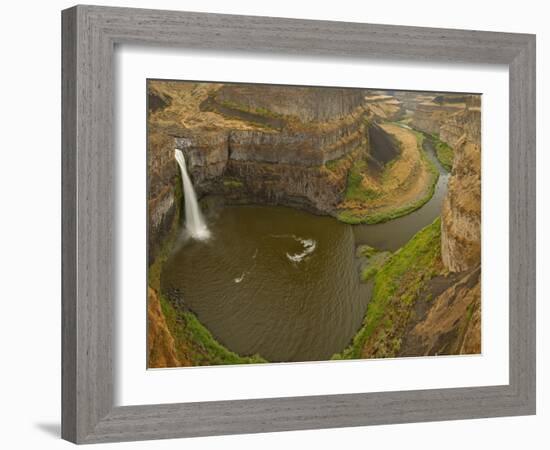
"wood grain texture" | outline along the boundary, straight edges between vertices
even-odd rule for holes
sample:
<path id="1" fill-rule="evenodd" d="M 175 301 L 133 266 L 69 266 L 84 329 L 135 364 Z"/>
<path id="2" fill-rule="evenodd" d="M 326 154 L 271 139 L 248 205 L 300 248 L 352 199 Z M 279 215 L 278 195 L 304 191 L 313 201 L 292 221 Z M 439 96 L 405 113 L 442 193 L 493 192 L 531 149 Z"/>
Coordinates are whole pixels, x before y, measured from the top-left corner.
<path id="1" fill-rule="evenodd" d="M 63 11 L 62 79 L 63 85 L 62 191 L 63 217 L 62 345 L 63 349 L 62 437 L 73 442 L 85 443 L 276 431 L 531 414 L 535 413 L 535 39 L 533 35 L 350 23 L 86 6 L 79 6 Z M 258 52 L 287 57 L 321 57 L 354 59 L 375 58 L 444 62 L 507 64 L 510 74 L 510 384 L 504 386 L 379 393 L 371 393 L 160 405 L 113 407 L 113 320 L 115 301 L 116 256 L 113 252 L 116 198 L 114 174 L 115 159 L 113 116 L 113 55 L 115 44 L 141 44 L 182 47 L 202 51 Z"/>
<path id="2" fill-rule="evenodd" d="M 76 418 L 76 362 L 77 358 L 76 311 L 77 292 L 76 287 L 76 269 L 77 265 L 76 250 L 76 211 L 77 207 L 76 170 L 76 65 L 77 58 L 76 47 L 76 9 L 67 11 L 62 17 L 62 90 L 62 238 L 62 394 L 62 435 L 67 439 L 75 441 Z"/>

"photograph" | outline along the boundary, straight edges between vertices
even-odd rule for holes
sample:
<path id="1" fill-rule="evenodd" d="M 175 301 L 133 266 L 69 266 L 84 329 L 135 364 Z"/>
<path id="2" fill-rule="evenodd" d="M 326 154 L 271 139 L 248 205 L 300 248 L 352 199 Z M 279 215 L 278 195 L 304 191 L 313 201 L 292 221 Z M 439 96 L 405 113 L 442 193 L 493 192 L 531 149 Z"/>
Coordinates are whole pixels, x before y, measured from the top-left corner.
<path id="1" fill-rule="evenodd" d="M 482 95 L 478 93 L 413 91 L 378 88 L 303 86 L 150 79 L 146 81 L 147 109 L 147 368 L 273 363 L 481 354 L 481 121 Z"/>
<path id="2" fill-rule="evenodd" d="M 509 9 L 496 2 L 469 1 L 441 8 L 441 1 L 322 2 L 223 0 L 103 0 L 99 5 L 33 0 L 3 4 L 3 159 L 2 177 L 3 322 L 2 449 L 65 450 L 74 445 L 92 445 L 96 450 L 182 449 L 189 450 L 331 450 L 343 446 L 438 450 L 547 448 L 550 415 L 548 327 L 550 307 L 541 307 L 550 292 L 544 256 L 549 253 L 550 177 L 546 177 L 550 88 L 550 29 L 542 1 L 527 0 Z"/>

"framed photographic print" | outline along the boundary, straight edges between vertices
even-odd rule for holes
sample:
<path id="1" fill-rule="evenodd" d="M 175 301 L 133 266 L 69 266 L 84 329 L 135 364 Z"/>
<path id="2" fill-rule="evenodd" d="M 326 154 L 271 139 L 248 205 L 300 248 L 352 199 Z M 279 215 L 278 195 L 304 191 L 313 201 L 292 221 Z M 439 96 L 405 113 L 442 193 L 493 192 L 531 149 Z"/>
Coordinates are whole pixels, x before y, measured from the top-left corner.
<path id="1" fill-rule="evenodd" d="M 63 10 L 63 438 L 79 443 L 199 436 L 529 414 L 535 413 L 535 38 L 531 35 L 85 6 Z"/>

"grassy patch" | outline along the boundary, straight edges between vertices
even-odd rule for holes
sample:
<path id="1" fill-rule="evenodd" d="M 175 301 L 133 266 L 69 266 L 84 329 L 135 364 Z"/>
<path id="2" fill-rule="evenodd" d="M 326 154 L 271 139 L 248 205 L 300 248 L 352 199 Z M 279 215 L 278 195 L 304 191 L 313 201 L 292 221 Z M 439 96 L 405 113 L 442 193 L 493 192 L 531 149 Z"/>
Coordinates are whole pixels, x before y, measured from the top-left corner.
<path id="1" fill-rule="evenodd" d="M 364 173 L 367 167 L 367 163 L 363 158 L 354 162 L 349 171 L 348 176 L 346 190 L 344 196 L 346 200 L 357 201 L 367 201 L 372 200 L 378 197 L 380 193 L 374 190 L 367 188 L 362 184 Z"/>
<path id="2" fill-rule="evenodd" d="M 420 208 L 432 198 L 439 178 L 439 171 L 435 165 L 426 155 L 422 147 L 424 136 L 419 132 L 412 130 L 416 136 L 419 149 L 421 149 L 421 157 L 423 162 L 426 166 L 431 174 L 431 181 L 426 191 L 425 195 L 413 202 L 395 209 L 377 213 L 366 213 L 363 211 L 357 211 L 352 209 L 342 210 L 336 215 L 337 219 L 345 223 L 352 224 L 373 224 L 385 222 L 408 214 Z M 349 188 L 349 179 L 348 186 Z"/>
<path id="3" fill-rule="evenodd" d="M 342 222 L 347 224 L 354 225 L 364 223 L 371 223 L 366 221 L 366 215 L 360 213 L 353 210 L 341 210 L 336 216 L 337 219 Z"/>
<path id="4" fill-rule="evenodd" d="M 148 286 L 158 293 L 161 306 L 169 331 L 175 341 L 175 348 L 178 359 L 196 365 L 233 364 L 261 363 L 266 361 L 258 355 L 248 356 L 241 356 L 231 351 L 218 342 L 209 331 L 197 318 L 192 312 L 176 309 L 168 299 L 161 294 L 160 283 L 162 268 L 167 260 L 178 237 L 180 228 L 180 216 L 182 195 L 181 190 L 181 181 L 178 177 L 176 181 L 175 197 L 177 202 L 177 212 L 171 227 L 170 231 L 164 240 L 153 262 L 148 266 Z"/>
<path id="5" fill-rule="evenodd" d="M 222 100 L 220 101 L 213 97 L 215 101 L 216 101 L 222 106 L 229 109 L 246 113 L 256 114 L 257 115 L 268 118 L 283 118 L 283 115 L 267 109 L 262 107 L 255 108 L 251 108 L 246 105 L 241 104 L 228 100 Z"/>
<path id="6" fill-rule="evenodd" d="M 261 363 L 266 361 L 258 355 L 248 356 L 241 356 L 229 350 L 217 341 L 210 332 L 196 317 L 192 312 L 188 311 L 181 312 L 175 309 L 170 302 L 164 296 L 160 296 L 161 307 L 168 326 L 175 341 L 176 352 L 179 359 L 185 361 L 190 361 L 195 365 L 219 365 Z"/>
<path id="7" fill-rule="evenodd" d="M 453 148 L 446 143 L 441 140 L 439 134 L 435 133 L 424 133 L 432 139 L 435 147 L 435 153 L 437 158 L 440 163 L 447 171 L 451 172 L 454 158 L 454 152 Z"/>
<path id="8" fill-rule="evenodd" d="M 243 183 L 242 181 L 235 178 L 225 177 L 223 180 L 223 184 L 225 187 L 232 188 L 239 188 L 243 187 Z"/>
<path id="9" fill-rule="evenodd" d="M 356 256 L 359 257 L 369 258 L 373 256 L 377 253 L 378 253 L 378 250 L 373 247 L 370 246 L 365 244 L 366 245 L 361 245 L 357 247 L 356 252 Z"/>
<path id="10" fill-rule="evenodd" d="M 347 162 L 347 158 L 343 156 L 343 158 L 336 159 L 328 161 L 325 162 L 325 167 L 329 170 L 333 172 L 337 172 L 340 167 L 344 166 Z"/>
<path id="11" fill-rule="evenodd" d="M 376 275 L 379 269 L 379 267 L 374 265 L 370 265 L 370 266 L 363 270 L 361 274 L 361 281 L 366 282 Z"/>
<path id="12" fill-rule="evenodd" d="M 388 252 L 377 252 L 368 258 L 367 265 L 362 269 L 361 276 L 361 281 L 366 282 L 373 278 L 383 266 L 387 260 L 392 254 Z"/>
<path id="13" fill-rule="evenodd" d="M 441 272 L 440 251 L 440 218 L 420 231 L 403 247 L 391 256 L 381 268 L 374 274 L 374 287 L 363 324 L 350 345 L 341 353 L 334 355 L 332 359 L 354 359 L 364 357 L 385 357 L 396 356 L 400 348 L 401 340 L 408 318 L 414 313 L 413 306 L 428 281 Z"/>
<path id="14" fill-rule="evenodd" d="M 450 172 L 452 170 L 452 166 L 454 158 L 454 151 L 449 145 L 442 141 L 436 141 L 435 147 L 436 149 L 436 155 L 438 159 L 441 164 L 446 170 Z"/>

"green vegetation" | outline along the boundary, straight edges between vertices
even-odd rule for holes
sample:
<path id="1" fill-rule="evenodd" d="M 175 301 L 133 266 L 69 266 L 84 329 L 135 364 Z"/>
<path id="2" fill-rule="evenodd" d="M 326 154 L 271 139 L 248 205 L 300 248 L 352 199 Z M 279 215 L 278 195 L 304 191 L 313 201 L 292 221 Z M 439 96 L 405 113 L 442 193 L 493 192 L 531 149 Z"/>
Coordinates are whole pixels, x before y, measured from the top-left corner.
<path id="1" fill-rule="evenodd" d="M 362 184 L 363 178 L 363 174 L 367 166 L 367 162 L 363 159 L 355 161 L 349 171 L 345 195 L 345 200 L 365 201 L 372 200 L 378 197 L 380 193 L 372 189 L 367 188 Z"/>
<path id="2" fill-rule="evenodd" d="M 242 105 L 228 100 L 217 100 L 215 96 L 213 94 L 212 96 L 213 100 L 217 102 L 222 106 L 226 108 L 240 111 L 245 112 L 250 112 L 248 108 L 246 108 Z"/>
<path id="3" fill-rule="evenodd" d="M 378 253 L 378 250 L 368 245 L 364 244 L 357 247 L 356 254 L 357 257 L 360 257 L 369 258 L 373 256 L 377 253 Z"/>
<path id="4" fill-rule="evenodd" d="M 223 184 L 225 187 L 232 188 L 239 188 L 243 187 L 243 183 L 241 180 L 234 178 L 229 177 L 225 177 L 223 180 Z"/>
<path id="5" fill-rule="evenodd" d="M 356 257 L 361 260 L 361 278 L 363 282 L 366 282 L 374 276 L 383 265 L 391 254 L 390 252 L 384 251 L 380 251 L 368 245 L 359 245 L 356 250 Z"/>
<path id="6" fill-rule="evenodd" d="M 283 121 L 283 116 L 268 110 L 262 108 L 252 109 L 247 106 L 227 100 L 218 100 L 215 95 L 211 93 L 203 104 L 206 109 L 204 110 L 213 111 L 228 119 L 236 119 L 245 121 L 252 125 L 270 130 L 276 130 L 281 128 Z"/>
<path id="7" fill-rule="evenodd" d="M 231 101 L 227 100 L 223 100 L 219 101 L 217 99 L 214 101 L 218 101 L 220 105 L 226 108 L 246 113 L 254 114 L 268 118 L 280 118 L 284 117 L 283 115 L 267 109 L 262 107 L 254 108 L 249 108 L 248 106 L 244 105 Z"/>
<path id="8" fill-rule="evenodd" d="M 352 209 L 342 210 L 337 214 L 336 218 L 341 221 L 348 224 L 373 224 L 385 222 L 408 214 L 421 207 L 432 198 L 439 178 L 439 171 L 435 165 L 426 155 L 422 145 L 424 137 L 421 133 L 414 130 L 410 130 L 416 135 L 418 148 L 420 149 L 421 159 L 428 169 L 431 175 L 431 181 L 426 191 L 425 195 L 413 202 L 395 209 L 377 213 L 366 213 L 363 211 L 356 211 Z M 349 191 L 350 181 L 348 178 L 348 189 Z M 356 183 L 355 178 L 351 183 Z"/>
<path id="9" fill-rule="evenodd" d="M 441 223 L 439 217 L 434 222 L 420 231 L 403 247 L 390 257 L 374 276 L 374 286 L 372 295 L 362 327 L 354 337 L 351 344 L 342 353 L 334 355 L 332 359 L 354 359 L 364 357 L 389 357 L 397 355 L 401 344 L 401 336 L 409 318 L 414 312 L 413 306 L 417 299 L 422 298 L 428 281 L 442 271 L 440 259 L 440 247 Z"/>
<path id="10" fill-rule="evenodd" d="M 243 357 L 229 350 L 222 345 L 215 339 L 207 328 L 202 325 L 195 315 L 189 311 L 178 311 L 165 297 L 161 295 L 160 298 L 161 307 L 168 327 L 175 341 L 175 346 L 178 357 L 182 360 L 189 360 L 193 362 L 193 365 L 216 365 L 239 364 L 262 363 L 267 361 L 257 355 L 247 357 Z"/>
<path id="11" fill-rule="evenodd" d="M 361 276 L 361 281 L 366 282 L 375 276 L 391 255 L 391 252 L 376 252 L 375 254 L 368 258 L 367 265 L 362 269 Z"/>
<path id="12" fill-rule="evenodd" d="M 436 141 L 435 148 L 436 146 L 436 155 L 438 159 L 441 164 L 446 170 L 450 172 L 452 170 L 452 166 L 454 157 L 454 151 L 449 145 L 442 141 Z"/>
<path id="13" fill-rule="evenodd" d="M 179 235 L 180 213 L 181 207 L 177 207 L 177 213 L 169 232 L 162 244 L 153 262 L 148 268 L 148 286 L 156 292 L 170 333 L 174 339 L 176 353 L 180 361 L 189 361 L 196 365 L 261 363 L 266 361 L 258 355 L 248 357 L 239 355 L 227 349 L 215 339 L 206 327 L 204 327 L 193 313 L 187 310 L 176 309 L 168 299 L 161 294 L 160 283 L 162 268 L 168 257 Z M 181 187 L 181 180 L 178 176 L 175 192 L 176 204 L 181 205 L 182 196 Z"/>
<path id="14" fill-rule="evenodd" d="M 338 213 L 336 217 L 342 222 L 353 225 L 358 224 L 375 224 L 389 221 L 406 215 L 422 207 L 426 202 L 430 200 L 434 193 L 438 178 L 438 174 L 435 175 L 427 191 L 426 195 L 416 201 L 402 207 L 389 211 L 378 213 L 366 214 L 360 211 L 348 210 L 343 210 Z"/>
<path id="15" fill-rule="evenodd" d="M 340 158 L 328 161 L 325 162 L 325 167 L 329 170 L 333 172 L 335 172 L 343 165 L 347 162 L 347 157 L 342 157 L 344 158 Z"/>
<path id="16" fill-rule="evenodd" d="M 349 209 L 350 210 L 343 210 L 339 212 L 336 216 L 338 220 L 344 223 L 355 225 L 365 223 L 369 224 L 372 223 L 377 223 L 375 222 L 369 222 L 367 216 L 360 212 L 357 212 L 353 210 Z"/>
<path id="17" fill-rule="evenodd" d="M 433 141 L 435 148 L 435 153 L 437 158 L 440 163 L 446 170 L 450 172 L 452 168 L 454 157 L 454 149 L 445 142 L 441 140 L 439 134 L 435 133 L 425 133 L 425 135 L 429 136 Z"/>

